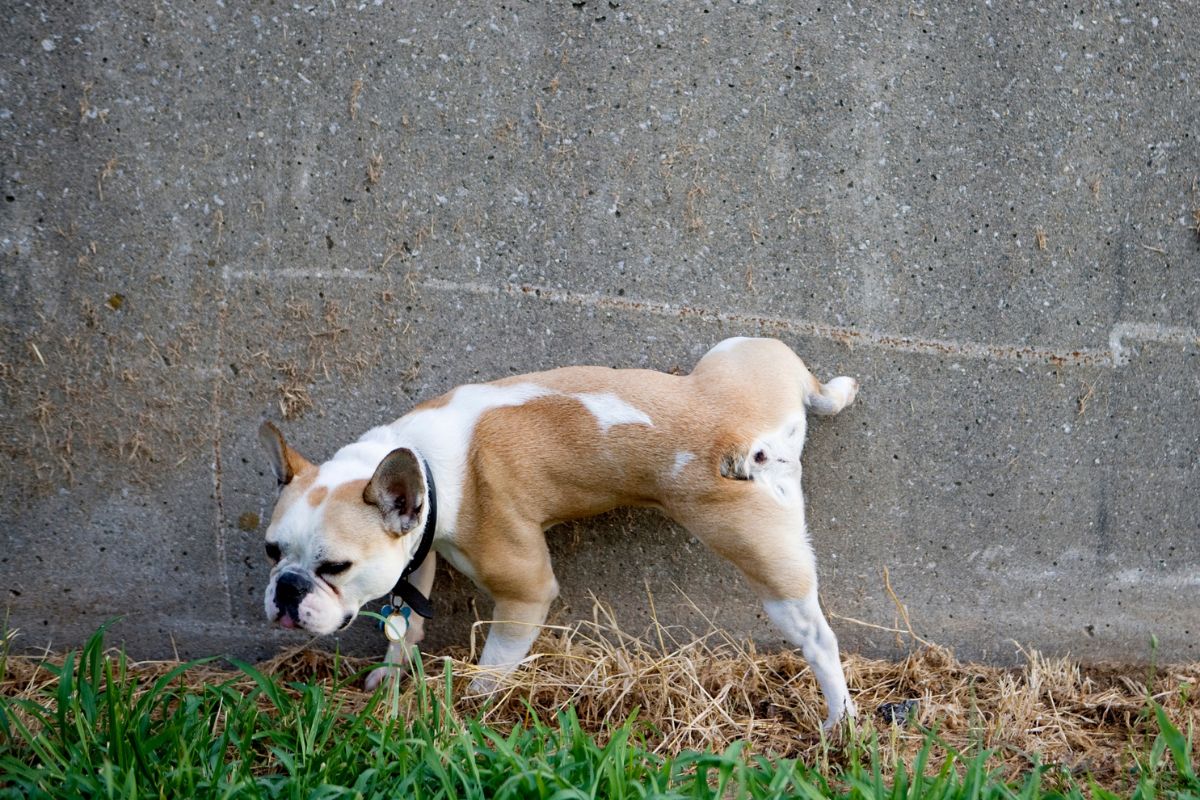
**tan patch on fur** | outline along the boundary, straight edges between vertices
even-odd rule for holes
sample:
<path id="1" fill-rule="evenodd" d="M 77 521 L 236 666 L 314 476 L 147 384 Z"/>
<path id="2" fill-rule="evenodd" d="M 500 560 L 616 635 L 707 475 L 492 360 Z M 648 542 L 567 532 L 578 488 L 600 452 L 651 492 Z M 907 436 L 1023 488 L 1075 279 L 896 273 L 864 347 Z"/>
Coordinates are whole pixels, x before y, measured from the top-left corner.
<path id="1" fill-rule="evenodd" d="M 372 550 L 390 545 L 394 538 L 384 530 L 381 515 L 377 508 L 364 502 L 362 496 L 367 480 L 361 479 L 342 483 L 332 489 L 324 513 L 325 528 L 334 532 L 330 538 L 341 543 L 352 543 L 363 552 L 365 558 L 369 558 Z"/>
<path id="2" fill-rule="evenodd" d="M 320 486 L 311 491 L 306 494 L 307 500 L 310 506 L 315 508 L 323 502 L 328 493 L 328 488 L 324 486 Z"/>
<path id="3" fill-rule="evenodd" d="M 646 370 L 615 370 L 598 367 L 574 367 L 503 379 L 496 384 L 532 383 L 563 393 L 609 392 L 653 419 L 653 426 L 619 424 L 601 432 L 595 418 L 580 401 L 561 395 L 540 396 L 521 405 L 491 409 L 479 417 L 469 451 L 462 506 L 456 525 L 455 544 L 475 567 L 480 584 L 495 597 L 533 602 L 557 591 L 542 531 L 559 522 L 595 515 L 619 506 L 659 507 L 740 568 L 764 598 L 803 598 L 815 581 L 811 553 L 802 540 L 803 508 L 784 508 L 752 481 L 731 480 L 720 476 L 721 460 L 731 454 L 745 454 L 758 437 L 781 426 L 788 417 L 804 413 L 804 393 L 820 390 L 820 385 L 790 348 L 775 340 L 754 340 L 702 359 L 691 375 L 679 377 Z M 696 454 L 687 472 L 674 474 L 673 461 L 680 450 Z"/>
<path id="4" fill-rule="evenodd" d="M 333 502 L 346 503 L 354 505 L 365 505 L 362 499 L 363 491 L 369 481 L 365 479 L 360 479 L 343 483 L 334 488 L 332 495 Z"/>
<path id="5" fill-rule="evenodd" d="M 452 391 L 431 399 L 424 401 L 413 408 L 410 413 L 441 408 L 449 404 L 455 391 Z"/>

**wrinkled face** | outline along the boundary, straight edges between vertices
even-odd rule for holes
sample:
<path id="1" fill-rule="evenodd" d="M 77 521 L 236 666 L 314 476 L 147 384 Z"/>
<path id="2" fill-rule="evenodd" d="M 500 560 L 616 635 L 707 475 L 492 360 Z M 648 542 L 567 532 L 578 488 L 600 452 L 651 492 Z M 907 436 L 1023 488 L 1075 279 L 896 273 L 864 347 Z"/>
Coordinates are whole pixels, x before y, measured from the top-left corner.
<path id="1" fill-rule="evenodd" d="M 349 625 L 364 603 L 390 592 L 420 539 L 418 535 L 395 536 L 385 529 L 379 508 L 362 501 L 366 480 L 351 481 L 331 488 L 317 483 L 312 476 L 300 475 L 283 488 L 266 535 L 266 553 L 274 562 L 264 601 L 267 618 L 287 628 L 298 628 L 316 634 L 328 634 Z"/>
<path id="2" fill-rule="evenodd" d="M 332 633 L 351 624 L 364 603 L 389 593 L 420 544 L 428 513 L 427 475 L 420 459 L 411 451 L 400 447 L 384 455 L 368 449 L 351 460 L 360 468 L 350 469 L 335 459 L 317 468 L 290 448 L 274 425 L 263 423 L 259 436 L 270 458 L 281 490 L 266 535 L 265 548 L 273 566 L 263 602 L 269 621 L 319 635 Z M 369 479 L 350 477 L 364 465 L 375 470 Z"/>

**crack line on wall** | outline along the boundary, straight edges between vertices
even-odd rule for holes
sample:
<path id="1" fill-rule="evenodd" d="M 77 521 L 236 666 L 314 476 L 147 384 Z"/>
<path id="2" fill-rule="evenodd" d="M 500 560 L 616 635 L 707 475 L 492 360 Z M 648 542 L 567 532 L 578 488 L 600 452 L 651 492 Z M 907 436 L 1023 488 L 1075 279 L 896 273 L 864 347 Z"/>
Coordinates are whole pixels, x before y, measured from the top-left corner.
<path id="1" fill-rule="evenodd" d="M 990 344 L 890 334 L 791 318 L 750 313 L 721 311 L 710 307 L 566 290 L 533 284 L 504 283 L 493 284 L 426 277 L 417 281 L 417 286 L 434 291 L 497 297 L 527 297 L 554 304 L 642 313 L 674 318 L 695 318 L 727 325 L 746 326 L 785 331 L 839 342 L 849 347 L 864 346 L 909 353 L 986 360 L 1044 363 L 1058 366 L 1119 367 L 1127 365 L 1134 354 L 1128 341 L 1144 341 L 1185 346 L 1200 346 L 1200 337 L 1194 328 L 1132 321 L 1117 322 L 1109 331 L 1109 348 L 1085 348 L 1062 350 L 1039 346 Z M 383 278 L 381 273 L 363 270 L 318 270 L 290 268 L 267 270 L 234 270 L 226 267 L 226 280 L 298 280 L 335 279 L 370 280 Z"/>
<path id="2" fill-rule="evenodd" d="M 223 499 L 222 438 L 222 416 L 221 412 L 222 400 L 221 389 L 224 376 L 218 375 L 213 378 L 212 402 L 213 420 L 213 459 L 212 466 L 213 488 L 216 522 L 214 540 L 226 620 L 233 620 L 232 595 L 228 570 L 225 534 L 227 522 Z M 223 294 L 219 304 L 217 319 L 216 344 L 218 363 L 224 363 L 224 333 L 226 318 L 228 312 L 225 297 L 228 281 L 222 285 Z"/>

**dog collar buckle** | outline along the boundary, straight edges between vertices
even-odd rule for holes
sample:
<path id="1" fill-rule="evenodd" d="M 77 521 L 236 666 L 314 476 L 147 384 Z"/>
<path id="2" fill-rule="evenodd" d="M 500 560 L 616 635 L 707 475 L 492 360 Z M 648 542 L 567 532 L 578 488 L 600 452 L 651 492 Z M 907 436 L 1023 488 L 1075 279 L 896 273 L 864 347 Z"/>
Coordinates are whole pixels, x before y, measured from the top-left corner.
<path id="1" fill-rule="evenodd" d="M 400 642 L 404 640 L 409 624 L 412 609 L 405 604 L 398 607 L 387 604 L 381 608 L 380 614 L 383 618 L 379 623 L 379 627 L 383 630 L 387 639 L 392 642 Z"/>

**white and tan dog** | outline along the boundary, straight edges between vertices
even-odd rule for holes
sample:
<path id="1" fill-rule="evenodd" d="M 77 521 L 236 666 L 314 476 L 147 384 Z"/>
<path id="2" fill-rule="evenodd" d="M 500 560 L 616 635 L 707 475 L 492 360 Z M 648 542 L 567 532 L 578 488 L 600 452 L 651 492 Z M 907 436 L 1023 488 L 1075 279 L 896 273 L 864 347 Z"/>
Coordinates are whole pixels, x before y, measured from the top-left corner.
<path id="1" fill-rule="evenodd" d="M 800 460 L 806 434 L 806 410 L 834 415 L 856 397 L 857 381 L 843 376 L 822 385 L 788 347 L 777 340 L 736 338 L 717 344 L 687 376 L 597 367 L 571 367 L 462 387 L 420 405 L 392 424 L 375 428 L 317 467 L 298 455 L 269 421 L 259 430 L 282 488 L 266 536 L 268 553 L 275 561 L 264 601 L 269 620 L 324 635 L 350 625 L 365 602 L 398 591 L 412 568 L 411 605 L 421 606 L 432 588 L 436 552 L 495 599 L 494 619 L 479 663 L 499 676 L 513 670 L 526 655 L 558 591 L 543 532 L 551 526 L 623 506 L 657 507 L 742 571 L 762 600 L 768 617 L 805 653 L 829 705 L 826 727 L 855 712 L 840 662 L 837 641 L 818 605 L 815 561 L 806 530 Z M 388 646 L 387 664 L 400 664 L 423 635 L 423 622 L 415 616 L 405 638 Z M 367 679 L 372 689 L 388 672 L 381 667 Z"/>

